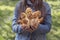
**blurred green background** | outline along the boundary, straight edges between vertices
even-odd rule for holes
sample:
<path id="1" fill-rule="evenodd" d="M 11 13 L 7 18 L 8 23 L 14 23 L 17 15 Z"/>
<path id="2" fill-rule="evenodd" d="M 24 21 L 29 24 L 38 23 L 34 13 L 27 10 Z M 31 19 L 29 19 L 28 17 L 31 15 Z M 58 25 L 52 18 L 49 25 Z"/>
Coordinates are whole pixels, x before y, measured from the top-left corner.
<path id="1" fill-rule="evenodd" d="M 0 40 L 14 40 L 15 36 L 15 32 L 14 34 L 11 27 L 12 24 L 12 21 L 13 13 L 15 6 L 18 1 L 19 0 L 0 0 Z M 47 34 L 47 40 L 60 40 L 60 0 L 45 0 L 48 4 L 49 2 L 50 7 L 51 6 L 52 20 L 52 28 L 50 32 L 50 33 Z"/>

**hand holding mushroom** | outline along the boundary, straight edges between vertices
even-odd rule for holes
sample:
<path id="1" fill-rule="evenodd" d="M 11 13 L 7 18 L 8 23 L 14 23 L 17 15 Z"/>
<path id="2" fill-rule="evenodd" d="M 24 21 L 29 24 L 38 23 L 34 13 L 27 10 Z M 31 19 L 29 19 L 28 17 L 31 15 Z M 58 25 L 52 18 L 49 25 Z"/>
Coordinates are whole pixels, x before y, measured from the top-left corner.
<path id="1" fill-rule="evenodd" d="M 20 19 L 17 21 L 21 23 L 20 24 L 22 25 L 23 28 L 25 25 L 27 30 L 28 28 L 28 32 L 29 30 L 31 33 L 34 28 L 37 29 L 38 25 L 43 21 L 43 17 L 41 17 L 41 12 L 39 10 L 34 12 L 33 13 L 31 8 L 27 8 L 25 12 L 24 14 L 24 12 L 20 14 Z"/>

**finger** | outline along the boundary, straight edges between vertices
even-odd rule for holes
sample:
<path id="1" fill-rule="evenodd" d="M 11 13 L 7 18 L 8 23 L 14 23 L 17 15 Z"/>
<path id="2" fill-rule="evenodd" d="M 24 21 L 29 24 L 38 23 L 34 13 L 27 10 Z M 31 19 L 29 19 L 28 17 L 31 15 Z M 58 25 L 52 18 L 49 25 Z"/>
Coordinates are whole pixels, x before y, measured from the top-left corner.
<path id="1" fill-rule="evenodd" d="M 43 19 L 43 17 L 39 19 L 40 23 L 43 22 L 44 17 Z"/>
<path id="2" fill-rule="evenodd" d="M 25 29 L 27 27 L 23 26 L 22 29 Z"/>
<path id="3" fill-rule="evenodd" d="M 36 29 L 37 25 L 37 23 L 35 23 L 33 27 Z"/>
<path id="4" fill-rule="evenodd" d="M 37 23 L 33 23 L 30 28 L 33 30 L 37 29 L 35 28 L 36 24 Z"/>
<path id="5" fill-rule="evenodd" d="M 35 30 L 35 27 L 33 26 L 29 27 L 33 30 Z"/>
<path id="6" fill-rule="evenodd" d="M 25 29 L 26 27 L 26 25 L 24 23 L 22 26 L 22 29 Z"/>
<path id="7" fill-rule="evenodd" d="M 25 29 L 26 30 L 29 28 L 26 26 Z"/>
<path id="8" fill-rule="evenodd" d="M 33 32 L 34 31 L 30 28 L 26 30 L 29 32 Z"/>
<path id="9" fill-rule="evenodd" d="M 38 27 L 39 26 L 35 26 L 35 31 Z"/>
<path id="10" fill-rule="evenodd" d="M 34 29 L 32 30 L 36 30 L 38 26 L 38 23 L 36 24 L 30 28 Z"/>

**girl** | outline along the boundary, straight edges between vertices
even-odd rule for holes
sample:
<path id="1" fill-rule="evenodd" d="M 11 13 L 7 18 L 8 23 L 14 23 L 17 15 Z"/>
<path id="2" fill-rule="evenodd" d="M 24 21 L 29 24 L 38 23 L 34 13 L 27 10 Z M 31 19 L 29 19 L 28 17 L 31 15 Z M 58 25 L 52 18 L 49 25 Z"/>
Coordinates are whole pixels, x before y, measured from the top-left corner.
<path id="1" fill-rule="evenodd" d="M 16 6 L 14 13 L 13 21 L 12 28 L 13 30 L 16 34 L 15 40 L 46 40 L 46 34 L 50 31 L 51 27 L 51 10 L 49 5 L 45 2 L 42 1 L 44 0 L 20 0 Z M 42 17 L 44 17 L 44 21 L 40 24 L 38 25 L 38 23 L 36 23 L 38 26 L 35 27 L 34 24 L 32 30 L 30 27 L 29 30 L 26 26 L 26 24 L 23 28 L 20 24 L 17 24 L 17 21 L 19 17 L 20 13 L 25 11 L 27 7 L 29 7 L 34 11 L 40 10 L 42 14 Z M 29 32 L 32 31 L 32 33 Z M 34 23 L 33 21 L 32 23 Z"/>

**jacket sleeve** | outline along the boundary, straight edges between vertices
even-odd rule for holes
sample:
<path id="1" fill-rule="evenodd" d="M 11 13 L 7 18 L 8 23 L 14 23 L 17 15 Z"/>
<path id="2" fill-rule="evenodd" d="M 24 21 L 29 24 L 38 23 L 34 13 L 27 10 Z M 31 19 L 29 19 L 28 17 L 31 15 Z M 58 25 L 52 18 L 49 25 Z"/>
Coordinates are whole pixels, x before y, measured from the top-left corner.
<path id="1" fill-rule="evenodd" d="M 13 32 L 18 33 L 22 33 L 23 31 L 20 24 L 17 24 L 16 20 L 17 22 L 18 13 L 18 9 L 20 6 L 20 1 L 16 6 L 15 10 L 14 11 L 13 19 L 12 22 L 12 26 Z"/>
<path id="2" fill-rule="evenodd" d="M 46 16 L 44 20 L 44 24 L 39 24 L 38 29 L 39 32 L 42 33 L 48 33 L 50 31 L 51 27 L 51 10 L 49 5 L 47 3 L 46 7 L 47 11 L 46 12 Z"/>

